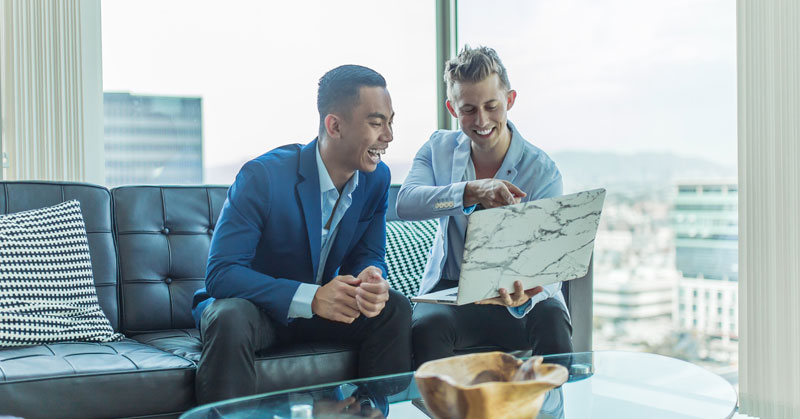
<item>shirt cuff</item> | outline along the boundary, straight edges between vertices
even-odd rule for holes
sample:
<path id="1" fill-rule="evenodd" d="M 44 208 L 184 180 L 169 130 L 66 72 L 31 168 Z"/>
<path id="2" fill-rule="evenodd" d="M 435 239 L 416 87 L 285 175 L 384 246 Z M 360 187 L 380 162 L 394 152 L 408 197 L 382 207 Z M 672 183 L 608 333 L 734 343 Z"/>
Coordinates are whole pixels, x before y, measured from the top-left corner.
<path id="1" fill-rule="evenodd" d="M 477 205 L 478 204 L 476 204 L 471 205 L 471 206 L 463 208 L 463 213 L 466 215 L 470 215 L 476 209 Z"/>
<path id="2" fill-rule="evenodd" d="M 524 317 L 532 309 L 533 305 L 532 297 L 524 304 L 520 306 L 516 307 L 507 307 L 510 314 L 514 317 L 520 319 Z"/>
<path id="3" fill-rule="evenodd" d="M 297 289 L 293 297 L 289 307 L 288 314 L 288 319 L 297 318 L 312 318 L 313 314 L 311 306 L 314 297 L 317 291 L 321 287 L 318 285 L 305 283 L 301 283 Z"/>

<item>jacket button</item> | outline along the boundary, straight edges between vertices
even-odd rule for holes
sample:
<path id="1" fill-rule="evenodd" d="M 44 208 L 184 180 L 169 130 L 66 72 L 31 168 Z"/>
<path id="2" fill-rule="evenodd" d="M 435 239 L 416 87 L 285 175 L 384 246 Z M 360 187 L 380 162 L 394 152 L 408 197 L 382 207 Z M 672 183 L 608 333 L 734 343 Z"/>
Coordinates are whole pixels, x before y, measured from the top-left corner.
<path id="1" fill-rule="evenodd" d="M 174 281 L 170 278 L 168 277 L 164 279 L 164 281 L 166 284 L 170 284 Z"/>

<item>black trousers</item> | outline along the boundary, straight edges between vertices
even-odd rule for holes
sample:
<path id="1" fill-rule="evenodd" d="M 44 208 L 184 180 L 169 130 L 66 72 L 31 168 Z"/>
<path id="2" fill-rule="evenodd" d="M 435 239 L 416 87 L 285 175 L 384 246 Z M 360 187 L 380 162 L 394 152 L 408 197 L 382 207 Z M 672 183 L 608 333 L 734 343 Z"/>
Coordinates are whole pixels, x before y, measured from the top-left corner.
<path id="1" fill-rule="evenodd" d="M 573 348 L 571 339 L 572 327 L 568 316 L 560 303 L 550 298 L 536 304 L 524 318 L 518 319 L 512 316 L 504 306 L 471 304 L 460 306 L 424 303 L 418 303 L 414 309 L 412 320 L 412 330 L 415 368 L 425 362 L 455 355 L 454 350 L 486 345 L 497 346 L 507 350 L 532 350 L 534 355 L 542 355 L 573 352 Z M 442 280 L 433 290 L 436 291 L 457 286 L 457 281 Z"/>
<path id="2" fill-rule="evenodd" d="M 285 326 L 274 321 L 265 313 L 248 300 L 236 298 L 216 300 L 203 311 L 200 325 L 203 349 L 196 376 L 196 395 L 200 404 L 255 394 L 258 386 L 255 365 L 255 352 L 281 344 L 311 342 L 315 341 L 353 343 L 359 345 L 358 368 L 360 377 L 366 377 L 411 371 L 411 307 L 406 297 L 391 289 L 390 295 L 385 307 L 379 315 L 372 318 L 360 316 L 352 324 L 330 321 L 316 316 L 310 319 L 295 319 Z"/>

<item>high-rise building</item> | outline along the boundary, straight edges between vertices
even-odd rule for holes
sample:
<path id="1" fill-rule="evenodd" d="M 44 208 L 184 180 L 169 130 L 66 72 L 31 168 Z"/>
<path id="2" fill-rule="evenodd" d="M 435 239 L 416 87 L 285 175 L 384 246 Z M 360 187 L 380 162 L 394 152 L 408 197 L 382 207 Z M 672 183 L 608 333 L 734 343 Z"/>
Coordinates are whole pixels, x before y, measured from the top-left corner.
<path id="1" fill-rule="evenodd" d="M 104 92 L 104 125 L 106 186 L 111 187 L 126 184 L 203 184 L 202 98 L 196 97 L 154 96 Z"/>
<path id="2" fill-rule="evenodd" d="M 738 188 L 735 181 L 679 182 L 672 217 L 676 238 L 676 269 L 682 273 L 672 311 L 678 314 L 673 318 L 673 325 L 680 329 L 691 330 L 727 341 L 738 338 Z"/>

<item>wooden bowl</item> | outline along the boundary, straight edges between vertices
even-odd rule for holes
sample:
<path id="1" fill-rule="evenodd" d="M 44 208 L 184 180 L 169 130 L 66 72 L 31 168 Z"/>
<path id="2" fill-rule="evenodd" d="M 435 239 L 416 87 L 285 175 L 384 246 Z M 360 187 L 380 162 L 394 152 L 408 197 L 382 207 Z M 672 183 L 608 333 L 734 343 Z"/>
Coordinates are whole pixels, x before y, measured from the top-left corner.
<path id="1" fill-rule="evenodd" d="M 452 357 L 423 363 L 415 373 L 416 383 L 428 409 L 437 419 L 466 418 L 535 418 L 540 409 L 546 392 L 566 382 L 568 375 L 567 368 L 557 364 L 542 364 L 542 357 L 533 357 L 524 363 L 511 355 L 501 352 L 489 352 Z M 532 370 L 536 378 L 530 379 Z"/>

